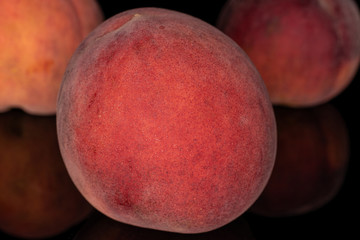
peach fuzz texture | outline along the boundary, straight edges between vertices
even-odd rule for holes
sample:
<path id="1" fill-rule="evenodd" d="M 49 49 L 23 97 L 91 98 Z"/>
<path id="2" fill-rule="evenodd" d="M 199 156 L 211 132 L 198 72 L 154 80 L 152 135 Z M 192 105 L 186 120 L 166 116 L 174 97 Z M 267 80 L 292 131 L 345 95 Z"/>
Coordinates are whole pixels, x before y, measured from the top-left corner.
<path id="1" fill-rule="evenodd" d="M 249 56 L 260 73 L 268 89 L 271 100 L 274 104 L 295 107 L 302 107 L 315 106 L 329 101 L 341 93 L 352 81 L 358 69 L 360 52 L 360 20 L 359 9 L 353 0 L 229 0 L 225 5 L 219 15 L 217 26 L 240 45 Z"/>
<path id="2" fill-rule="evenodd" d="M 194 17 L 170 10 L 154 8 L 141 8 L 126 11 L 112 17 L 95 29 L 77 49 L 68 66 L 60 89 L 57 108 L 57 126 L 60 149 L 67 168 L 75 184 L 88 201 L 101 212 L 118 221 L 142 227 L 181 233 L 196 233 L 209 231 L 225 225 L 239 216 L 255 201 L 267 183 L 274 163 L 276 148 L 276 126 L 272 106 L 264 84 L 252 63 L 235 42 L 214 27 Z"/>
<path id="3" fill-rule="evenodd" d="M 20 108 L 31 114 L 40 115 L 53 115 L 56 111 L 57 96 L 61 81 L 67 65 L 74 51 L 90 31 L 103 21 L 103 15 L 99 6 L 95 0 L 53 0 L 49 1 L 39 0 L 14 0 L 10 1 L 0 1 L 0 112 L 4 112 L 12 108 Z"/>

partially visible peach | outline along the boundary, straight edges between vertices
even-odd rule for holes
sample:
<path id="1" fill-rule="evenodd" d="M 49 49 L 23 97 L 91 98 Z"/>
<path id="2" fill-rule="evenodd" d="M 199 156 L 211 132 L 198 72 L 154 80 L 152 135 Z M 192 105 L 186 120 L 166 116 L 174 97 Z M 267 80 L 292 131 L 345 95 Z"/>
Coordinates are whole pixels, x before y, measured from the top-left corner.
<path id="1" fill-rule="evenodd" d="M 235 40 L 247 53 L 259 71 L 268 89 L 271 99 L 274 104 L 296 107 L 313 106 L 329 101 L 343 91 L 353 79 L 359 65 L 360 49 L 360 19 L 359 10 L 354 0 L 229 0 L 224 7 L 219 16 L 217 26 L 225 33 Z"/>
<path id="2" fill-rule="evenodd" d="M 273 172 L 269 181 L 264 191 L 251 209 L 255 213 L 267 216 L 276 217 L 297 215 L 307 213 L 318 209 L 331 201 L 338 192 L 343 182 L 348 164 L 349 154 L 349 138 L 345 122 L 336 108 L 330 105 L 323 105 L 318 107 L 305 109 L 275 108 L 275 115 L 277 120 L 278 134 L 278 148 L 276 160 Z"/>
<path id="3" fill-rule="evenodd" d="M 74 186 L 67 172 L 61 157 L 58 145 L 56 130 L 56 121 L 54 116 L 43 117 L 37 116 L 32 116 L 18 110 L 12 110 L 5 113 L 0 114 L 0 229 L 8 234 L 25 238 L 42 238 L 57 235 L 83 220 L 93 209 L 86 201 Z"/>
<path id="4" fill-rule="evenodd" d="M 93 206 L 109 217 L 128 224 L 161 230 L 185 233 L 196 233 L 209 231 L 220 227 L 230 222 L 247 210 L 260 194 L 268 180 L 274 163 L 276 148 L 276 126 L 271 103 L 265 86 L 255 67 L 237 44 L 216 28 L 194 17 L 170 10 L 153 8 L 143 8 L 126 11 L 110 18 L 92 32 L 78 48 L 70 61 L 59 93 L 57 113 L 57 123 L 60 149 L 70 175 L 78 189 Z"/>
<path id="5" fill-rule="evenodd" d="M 56 110 L 56 98 L 67 63 L 78 45 L 90 31 L 103 21 L 103 16 L 100 8 L 95 0 L 53 0 L 49 1 L 39 0 L 18 0 L 14 1 L 0 1 L 0 111 L 6 111 L 11 108 L 21 108 L 31 114 L 54 114 Z"/>

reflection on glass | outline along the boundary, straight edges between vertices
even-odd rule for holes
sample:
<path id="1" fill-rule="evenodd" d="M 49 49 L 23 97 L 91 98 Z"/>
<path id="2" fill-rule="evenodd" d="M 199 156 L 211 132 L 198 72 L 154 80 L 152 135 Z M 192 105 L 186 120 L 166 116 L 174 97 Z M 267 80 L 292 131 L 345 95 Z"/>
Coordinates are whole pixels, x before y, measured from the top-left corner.
<path id="1" fill-rule="evenodd" d="M 19 110 L 13 110 L 8 112 L 0 114 L 0 230 L 14 236 L 26 238 L 42 238 L 57 235 L 84 219 L 90 212 L 92 208 L 84 199 L 74 186 L 68 175 L 61 157 L 57 141 L 55 116 L 42 117 L 29 115 Z"/>
<path id="2" fill-rule="evenodd" d="M 346 125 L 337 109 L 331 105 L 328 104 L 313 108 L 299 109 L 294 109 L 279 107 L 275 107 L 275 114 L 277 122 L 278 134 L 278 145 L 277 156 L 273 172 L 267 186 L 260 197 L 251 208 L 252 212 L 260 215 L 273 217 L 294 216 L 310 212 L 323 206 L 331 200 L 337 193 L 342 185 L 347 167 L 349 155 L 349 139 Z"/>
<path id="3" fill-rule="evenodd" d="M 152 240 L 226 240 L 254 240 L 254 238 L 247 222 L 244 218 L 240 217 L 232 222 L 216 230 L 204 233 L 196 234 L 183 234 L 160 231 L 132 226 L 115 221 L 97 212 L 95 212 L 85 223 L 74 238 L 74 240 Z"/>

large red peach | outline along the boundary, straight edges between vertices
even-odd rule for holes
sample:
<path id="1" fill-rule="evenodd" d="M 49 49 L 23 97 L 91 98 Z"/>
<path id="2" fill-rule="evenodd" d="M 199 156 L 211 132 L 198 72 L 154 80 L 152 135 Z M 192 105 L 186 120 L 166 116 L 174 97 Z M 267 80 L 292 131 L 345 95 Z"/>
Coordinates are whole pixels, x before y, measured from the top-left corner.
<path id="1" fill-rule="evenodd" d="M 278 147 L 275 165 L 269 181 L 263 192 L 250 210 L 258 214 L 273 217 L 293 216 L 308 213 L 316 210 L 322 207 L 332 200 L 338 192 L 344 180 L 348 164 L 349 154 L 349 138 L 345 122 L 340 114 L 335 107 L 328 104 L 317 107 L 302 109 L 281 108 L 275 107 L 275 114 L 277 122 L 278 136 Z"/>
<path id="2" fill-rule="evenodd" d="M 271 100 L 274 104 L 296 107 L 313 106 L 329 101 L 343 91 L 353 79 L 359 65 L 360 49 L 360 17 L 358 8 L 353 0 L 229 0 L 225 5 L 219 16 L 217 26 L 239 44 L 249 56 L 260 73 L 268 89 Z"/>
<path id="3" fill-rule="evenodd" d="M 53 0 L 49 1 L 39 0 L 18 0 L 14 1 L 0 1 L 0 111 L 6 111 L 11 108 L 21 108 L 29 113 L 36 114 L 55 114 L 57 95 L 66 66 L 75 49 L 90 31 L 103 21 L 103 16 L 100 7 L 95 0 Z"/>
<path id="4" fill-rule="evenodd" d="M 69 176 L 61 157 L 57 139 L 55 116 L 34 116 L 26 114 L 19 110 L 13 110 L 0 114 L 0 230 L 11 235 L 24 238 L 42 238 L 56 235 L 68 229 L 83 220 L 93 209 L 75 187 Z"/>
<path id="5" fill-rule="evenodd" d="M 60 147 L 67 168 L 75 184 L 88 201 L 101 212 L 116 220 L 138 226 L 183 233 L 195 233 L 209 231 L 226 224 L 238 217 L 256 200 L 268 180 L 273 166 L 276 149 L 276 126 L 271 103 L 265 86 L 253 64 L 237 44 L 216 28 L 194 17 L 170 10 L 153 8 L 142 8 L 126 11 L 112 17 L 95 29 L 77 49 L 68 66 L 59 93 L 57 113 L 57 124 Z"/>

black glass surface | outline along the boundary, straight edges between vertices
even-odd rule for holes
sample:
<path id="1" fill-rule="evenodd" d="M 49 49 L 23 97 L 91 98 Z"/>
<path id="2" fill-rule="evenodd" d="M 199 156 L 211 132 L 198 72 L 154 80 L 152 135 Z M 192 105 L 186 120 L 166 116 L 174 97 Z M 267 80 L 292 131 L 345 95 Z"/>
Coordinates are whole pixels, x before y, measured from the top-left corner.
<path id="1" fill-rule="evenodd" d="M 333 239 L 354 239 L 353 236 L 357 236 L 359 229 L 358 222 L 359 206 L 360 200 L 357 192 L 359 188 L 359 142 L 359 128 L 360 120 L 359 116 L 360 88 L 360 72 L 358 71 L 354 79 L 348 87 L 339 95 L 329 102 L 332 105 L 339 111 L 345 122 L 348 130 L 350 142 L 350 152 L 349 161 L 344 181 L 338 193 L 325 205 L 317 209 L 307 213 L 296 216 L 286 217 L 266 217 L 258 215 L 249 211 L 245 213 L 238 219 L 218 231 L 202 236 L 176 236 L 169 235 L 167 239 L 203 239 L 267 239 L 327 239 L 330 237 Z M 129 9 L 140 7 L 159 7 L 171 9 L 190 14 L 203 20 L 214 26 L 219 13 L 226 0 L 203 1 L 205 0 L 192 1 L 186 0 L 149 0 L 145 1 L 137 0 L 123 0 L 119 1 L 109 0 L 99 0 L 99 3 L 104 13 L 106 19 L 116 14 Z M 63 239 L 71 240 L 88 224 L 86 220 L 59 235 L 48 239 L 57 240 Z M 153 235 L 151 231 L 141 235 L 145 239 L 166 239 L 159 233 Z M 10 236 L 0 231 L 0 239 L 18 239 L 18 238 Z M 129 231 L 136 232 L 132 227 Z M 135 235 L 134 239 L 138 239 Z"/>

